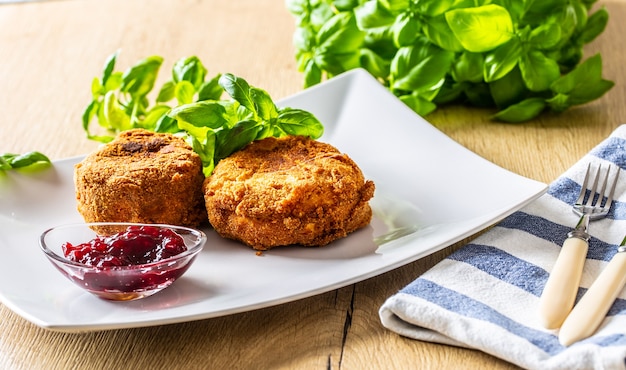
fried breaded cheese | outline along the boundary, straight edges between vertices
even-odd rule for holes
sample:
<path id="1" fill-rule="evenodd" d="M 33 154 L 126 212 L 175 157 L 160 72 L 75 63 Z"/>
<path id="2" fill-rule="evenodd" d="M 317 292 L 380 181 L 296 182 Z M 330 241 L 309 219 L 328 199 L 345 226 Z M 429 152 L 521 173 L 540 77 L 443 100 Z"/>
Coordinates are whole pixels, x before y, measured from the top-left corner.
<path id="1" fill-rule="evenodd" d="M 323 246 L 369 224 L 373 215 L 368 201 L 373 197 L 375 187 L 373 182 L 365 179 L 360 169 L 354 161 L 329 144 L 297 136 L 288 136 L 281 138 L 268 138 L 251 143 L 247 147 L 220 161 L 212 173 L 204 182 L 204 196 L 209 222 L 221 236 L 241 241 L 257 250 L 267 250 L 274 247 L 292 245 Z"/>
<path id="2" fill-rule="evenodd" d="M 204 177 L 200 158 L 184 140 L 171 134 L 157 133 L 141 129 L 133 129 L 121 133 L 112 141 L 104 145 L 75 166 L 74 177 L 76 191 L 77 209 L 86 222 L 127 222 L 160 223 L 184 226 L 197 226 L 206 220 L 202 190 Z"/>

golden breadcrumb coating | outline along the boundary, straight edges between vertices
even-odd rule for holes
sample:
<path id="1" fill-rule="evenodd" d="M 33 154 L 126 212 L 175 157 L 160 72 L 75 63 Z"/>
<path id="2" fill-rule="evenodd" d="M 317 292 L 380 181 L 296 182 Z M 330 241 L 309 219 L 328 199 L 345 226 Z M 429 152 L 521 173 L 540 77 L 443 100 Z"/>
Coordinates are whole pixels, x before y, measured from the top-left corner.
<path id="1" fill-rule="evenodd" d="M 374 182 L 366 180 L 355 162 L 331 145 L 303 137 L 288 136 L 280 139 L 268 138 L 252 143 L 242 150 L 219 162 L 213 173 L 204 183 L 204 199 L 210 223 L 221 236 L 241 241 L 257 250 L 266 250 L 274 247 L 297 244 L 307 246 L 323 246 L 369 224 L 373 213 L 368 202 L 374 195 Z"/>
<path id="2" fill-rule="evenodd" d="M 117 138 L 88 156 L 75 166 L 74 177 L 78 210 L 86 222 L 128 222 L 161 223 L 185 226 L 197 226 L 206 219 L 202 190 L 203 176 L 201 159 L 183 139 L 170 134 L 156 133 L 141 129 L 135 129 L 120 133 Z"/>

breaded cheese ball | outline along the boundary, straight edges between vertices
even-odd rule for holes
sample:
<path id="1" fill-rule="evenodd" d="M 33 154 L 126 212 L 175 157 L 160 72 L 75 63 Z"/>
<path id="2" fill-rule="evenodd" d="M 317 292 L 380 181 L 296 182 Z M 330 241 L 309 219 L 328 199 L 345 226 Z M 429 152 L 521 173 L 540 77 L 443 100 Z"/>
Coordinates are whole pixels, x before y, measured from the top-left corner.
<path id="1" fill-rule="evenodd" d="M 200 158 L 183 139 L 170 134 L 156 133 L 141 129 L 134 129 L 120 133 L 118 137 L 91 154 L 75 166 L 74 177 L 78 210 L 86 222 L 126 222 L 159 223 L 194 227 L 206 220 L 202 190 L 204 177 Z"/>
<path id="2" fill-rule="evenodd" d="M 267 250 L 271 248 L 296 244 L 306 246 L 323 246 L 369 224 L 372 216 L 372 211 L 368 202 L 374 195 L 374 182 L 366 180 L 356 163 L 331 145 L 303 137 L 289 136 L 278 139 L 272 137 L 251 143 L 247 147 L 220 161 L 212 174 L 204 183 L 204 196 L 209 222 L 222 237 L 238 240 L 257 250 Z"/>

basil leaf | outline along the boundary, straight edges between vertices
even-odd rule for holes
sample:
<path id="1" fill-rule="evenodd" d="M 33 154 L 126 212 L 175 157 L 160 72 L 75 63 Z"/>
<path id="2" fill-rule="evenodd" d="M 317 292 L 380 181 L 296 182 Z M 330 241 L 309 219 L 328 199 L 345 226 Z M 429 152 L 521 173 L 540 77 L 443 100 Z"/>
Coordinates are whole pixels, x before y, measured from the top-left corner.
<path id="1" fill-rule="evenodd" d="M 417 1 L 416 3 L 417 7 L 416 12 L 424 16 L 434 17 L 443 14 L 448 10 L 455 4 L 455 0 L 437 0 L 435 1 Z"/>
<path id="2" fill-rule="evenodd" d="M 521 74 L 526 85 L 529 90 L 537 92 L 549 89 L 551 84 L 560 77 L 560 70 L 556 61 L 546 57 L 541 51 L 531 51 L 522 56 L 519 63 Z"/>
<path id="3" fill-rule="evenodd" d="M 269 120 L 273 118 L 277 117 L 278 113 L 277 109 L 271 98 L 267 92 L 261 89 L 252 87 L 250 89 L 250 95 L 253 101 L 257 111 L 258 116 L 264 120 Z"/>
<path id="4" fill-rule="evenodd" d="M 92 100 L 92 102 L 87 106 L 82 115 L 82 125 L 85 132 L 89 135 L 90 131 L 89 129 L 90 123 L 93 118 L 97 113 L 99 109 L 100 103 L 96 100 Z"/>
<path id="5" fill-rule="evenodd" d="M 159 103 L 163 102 L 167 102 L 171 100 L 175 97 L 176 93 L 175 94 L 177 84 L 173 81 L 167 81 L 161 88 L 156 99 L 156 102 Z"/>
<path id="6" fill-rule="evenodd" d="M 257 109 L 256 108 L 253 100 L 250 94 L 250 87 L 244 79 L 237 77 L 229 73 L 227 73 L 222 75 L 219 79 L 219 83 L 222 88 L 235 100 L 252 112 L 257 113 Z"/>
<path id="7" fill-rule="evenodd" d="M 452 66 L 451 73 L 455 81 L 462 82 L 468 81 L 473 82 L 480 82 L 483 78 L 483 73 L 484 63 L 482 54 L 478 53 L 473 53 L 465 51 L 455 60 Z"/>
<path id="8" fill-rule="evenodd" d="M 326 70 L 328 76 L 332 77 L 348 70 L 353 69 L 359 66 L 360 55 L 358 49 L 353 52 L 341 53 L 332 53 L 321 55 L 316 58 L 316 62 L 319 68 Z"/>
<path id="9" fill-rule="evenodd" d="M 400 47 L 409 45 L 413 43 L 418 36 L 421 25 L 419 21 L 415 18 L 408 14 L 404 13 L 398 16 L 398 20 L 393 24 L 392 29 L 394 37 L 394 42 L 396 46 Z"/>
<path id="10" fill-rule="evenodd" d="M 105 85 L 104 86 L 104 91 L 109 91 L 119 89 L 122 84 L 122 78 L 123 74 L 120 72 L 114 72 L 112 73 L 111 73 Z"/>
<path id="11" fill-rule="evenodd" d="M 540 26 L 532 30 L 529 36 L 529 43 L 535 47 L 539 49 L 549 49 L 556 46 L 562 38 L 561 35 L 561 27 L 554 23 L 549 23 Z"/>
<path id="12" fill-rule="evenodd" d="M 207 100 L 219 100 L 225 90 L 220 86 L 218 82 L 221 75 L 220 73 L 210 80 L 203 83 L 200 87 L 198 91 L 198 101 Z"/>
<path id="13" fill-rule="evenodd" d="M 180 125 L 180 129 L 187 132 L 186 140 L 192 148 L 200 157 L 203 167 L 203 173 L 205 177 L 209 177 L 213 171 L 216 164 L 215 159 L 216 136 L 214 131 L 196 127 L 181 121 Z"/>
<path id="14" fill-rule="evenodd" d="M 520 58 L 522 56 L 523 50 L 521 43 L 517 39 L 513 39 L 494 50 L 486 54 L 484 64 L 484 82 L 491 82 L 501 78 L 507 74 L 517 66 Z"/>
<path id="15" fill-rule="evenodd" d="M 450 64 L 451 60 L 447 62 L 442 58 L 438 58 L 435 56 L 428 56 L 416 65 L 412 67 L 407 74 L 394 81 L 393 88 L 397 90 L 412 91 L 427 91 L 438 85 L 442 84 L 445 77 L 448 67 L 446 64 Z"/>
<path id="16" fill-rule="evenodd" d="M 296 16 L 296 22 L 298 26 L 313 25 L 318 25 L 320 26 L 328 20 L 333 14 L 334 9 L 326 2 L 319 1 L 299 0 L 287 0 L 286 5 L 290 12 Z"/>
<path id="17" fill-rule="evenodd" d="M 456 37 L 466 50 L 473 52 L 483 52 L 492 50 L 510 40 L 513 36 L 514 29 L 511 17 L 506 9 L 498 5 L 491 4 L 473 8 L 455 9 L 445 13 L 446 20 Z"/>
<path id="18" fill-rule="evenodd" d="M 569 71 L 578 65 L 582 59 L 583 54 L 580 45 L 573 42 L 569 42 L 557 51 L 551 51 L 547 52 L 550 58 L 554 59 L 560 66 L 564 72 Z"/>
<path id="19" fill-rule="evenodd" d="M 122 131 L 132 128 L 130 121 L 130 117 L 126 113 L 119 103 L 116 96 L 114 92 L 110 91 L 105 95 L 103 103 L 103 113 L 105 121 L 108 125 L 108 128 L 115 130 Z"/>
<path id="20" fill-rule="evenodd" d="M 590 16 L 584 28 L 581 33 L 580 38 L 581 42 L 588 43 L 592 41 L 604 31 L 608 22 L 609 15 L 607 10 L 603 6 Z"/>
<path id="21" fill-rule="evenodd" d="M 495 103 L 498 108 L 504 108 L 521 101 L 530 93 L 526 87 L 519 68 L 516 67 L 505 76 L 497 80 L 490 83 L 489 86 L 490 93 L 493 98 Z"/>
<path id="22" fill-rule="evenodd" d="M 116 51 L 116 52 L 109 56 L 106 61 L 105 64 L 101 81 L 102 86 L 106 86 L 108 80 L 112 73 L 114 69 L 119 51 Z"/>
<path id="23" fill-rule="evenodd" d="M 550 87 L 551 90 L 557 93 L 568 94 L 573 91 L 586 88 L 586 81 L 598 81 L 602 79 L 601 72 L 602 74 L 602 60 L 600 55 L 596 54 L 579 65 L 573 70 L 567 74 L 562 76 L 555 81 Z"/>
<path id="24" fill-rule="evenodd" d="M 553 8 L 551 13 L 554 15 L 550 16 L 555 19 L 556 23 L 560 26 L 561 30 L 562 40 L 567 41 L 573 36 L 577 29 L 579 20 L 575 8 L 568 4 L 563 6 L 561 11 L 555 13 Z M 541 16 L 545 19 L 545 14 Z"/>
<path id="25" fill-rule="evenodd" d="M 431 18 L 425 21 L 423 28 L 423 32 L 428 38 L 432 42 L 443 49 L 450 51 L 459 52 L 463 51 L 463 47 L 455 36 L 446 20 L 444 15 Z"/>
<path id="26" fill-rule="evenodd" d="M 122 76 L 122 81 L 121 90 L 129 94 L 134 97 L 142 97 L 148 94 L 152 89 L 156 80 L 158 72 L 163 60 L 161 57 L 153 56 L 145 59 L 139 62 L 126 71 Z"/>
<path id="27" fill-rule="evenodd" d="M 37 170 L 51 166 L 51 162 L 49 158 L 40 152 L 34 151 L 23 154 L 19 154 L 7 153 L 0 155 L 0 170 L 20 169 Z"/>
<path id="28" fill-rule="evenodd" d="M 315 31 L 310 27 L 303 27 L 297 29 L 293 37 L 293 42 L 295 47 L 297 51 L 304 51 L 303 56 L 309 57 L 311 53 L 310 50 L 314 50 L 316 43 Z"/>
<path id="29" fill-rule="evenodd" d="M 318 43 L 318 47 L 322 53 L 330 52 L 339 54 L 353 52 L 357 51 L 364 38 L 364 32 L 360 30 L 357 26 L 356 20 L 352 12 L 339 13 L 334 16 L 324 24 L 317 35 Z"/>
<path id="30" fill-rule="evenodd" d="M 201 62 L 196 56 L 186 58 L 182 58 L 175 63 L 173 67 L 173 78 L 174 82 L 178 83 L 182 81 L 187 81 L 191 83 L 195 90 L 200 88 L 205 79 L 207 71 Z"/>
<path id="31" fill-rule="evenodd" d="M 347 11 L 352 9 L 359 5 L 359 0 L 333 0 L 333 4 L 335 8 L 341 11 Z"/>
<path id="32" fill-rule="evenodd" d="M 24 168 L 38 163 L 51 164 L 51 162 L 49 158 L 43 154 L 36 151 L 32 151 L 27 153 L 15 156 L 14 156 L 8 161 L 13 168 Z"/>
<path id="33" fill-rule="evenodd" d="M 412 0 L 379 0 L 378 2 L 386 9 L 390 11 L 390 12 L 394 14 L 398 14 L 400 12 L 404 11 L 409 8 L 411 1 Z"/>
<path id="34" fill-rule="evenodd" d="M 320 67 L 316 64 L 314 60 L 310 59 L 308 62 L 304 71 L 305 77 L 305 81 L 304 86 L 307 87 L 312 86 L 320 82 L 322 78 L 322 72 Z"/>
<path id="35" fill-rule="evenodd" d="M 607 92 L 615 85 L 615 83 L 607 80 L 602 79 L 598 81 L 588 81 L 584 89 L 577 89 L 573 91 L 569 94 L 569 103 L 572 105 L 578 105 L 587 103 L 597 99 L 604 95 Z"/>
<path id="36" fill-rule="evenodd" d="M 588 80 L 578 84 L 575 89 L 573 89 L 568 93 L 558 93 L 547 101 L 553 111 L 561 112 L 575 105 L 585 104 L 602 96 L 614 86 L 614 82 L 601 79 L 596 80 Z"/>
<path id="37" fill-rule="evenodd" d="M 573 10 L 576 19 L 576 23 L 575 32 L 579 32 L 583 30 L 588 21 L 588 14 L 587 9 L 584 4 L 579 1 L 572 1 L 567 5 L 567 9 Z"/>
<path id="38" fill-rule="evenodd" d="M 307 13 L 310 7 L 309 0 L 286 0 L 285 3 L 286 7 L 291 14 L 297 17 L 298 21 L 298 25 L 302 25 L 305 21 L 306 23 Z"/>
<path id="39" fill-rule="evenodd" d="M 283 108 L 279 110 L 277 121 L 277 125 L 282 131 L 288 135 L 305 136 L 309 137 L 313 139 L 317 139 L 323 135 L 324 128 L 321 122 L 311 113 L 300 109 L 288 108 Z"/>
<path id="40" fill-rule="evenodd" d="M 544 14 L 553 12 L 555 8 L 560 8 L 565 6 L 570 2 L 567 0 L 554 0 L 546 1 L 536 0 L 532 0 L 525 3 L 525 12 L 530 13 L 540 13 Z"/>
<path id="41" fill-rule="evenodd" d="M 11 161 L 12 162 L 15 157 L 19 156 L 19 154 L 11 153 L 5 153 L 1 155 L 0 154 L 0 158 L 2 158 L 6 163 L 10 165 Z"/>
<path id="42" fill-rule="evenodd" d="M 195 89 L 192 83 L 186 80 L 182 80 L 175 84 L 175 95 L 177 100 L 180 105 L 188 104 L 193 102 L 194 95 L 195 93 Z"/>
<path id="43" fill-rule="evenodd" d="M 367 1 L 354 9 L 355 20 L 357 25 L 360 29 L 369 29 L 393 25 L 399 15 L 393 13 L 380 2 L 378 1 Z"/>
<path id="44" fill-rule="evenodd" d="M 178 126 L 178 121 L 166 114 L 160 117 L 157 121 L 155 125 L 154 131 L 162 133 L 176 133 L 180 130 Z"/>
<path id="45" fill-rule="evenodd" d="M 344 12 L 335 15 L 322 26 L 316 36 L 316 44 L 314 56 L 315 62 L 319 68 L 326 70 L 329 75 L 332 76 L 357 67 L 359 66 L 359 48 L 363 41 L 364 37 L 364 32 L 360 30 L 357 26 L 355 18 L 352 12 Z"/>
<path id="46" fill-rule="evenodd" d="M 540 98 L 529 98 L 511 106 L 495 114 L 493 117 L 498 120 L 511 123 L 518 123 L 527 121 L 537 116 L 546 108 L 546 104 L 544 100 Z"/>
<path id="47" fill-rule="evenodd" d="M 468 88 L 469 82 L 455 82 L 452 78 L 447 78 L 442 86 L 438 90 L 436 96 L 431 100 L 435 105 L 442 104 L 446 104 L 461 99 L 465 90 Z"/>
<path id="48" fill-rule="evenodd" d="M 549 1 L 534 0 L 530 1 L 524 1 L 523 19 L 524 23 L 536 26 L 541 24 L 545 21 L 546 17 L 552 17 L 557 12 L 561 10 L 568 12 L 566 8 L 568 4 L 569 0 L 551 0 Z M 562 15 L 562 13 L 557 15 Z"/>
<path id="49" fill-rule="evenodd" d="M 390 27 L 386 27 L 369 30 L 366 34 L 363 43 L 363 47 L 371 50 L 375 53 L 388 61 L 392 59 L 398 49 L 394 44 L 392 31 Z"/>
<path id="50" fill-rule="evenodd" d="M 394 80 L 409 73 L 414 64 L 418 63 L 432 53 L 434 53 L 440 49 L 433 45 L 424 37 L 419 37 L 413 45 L 405 47 L 399 48 L 395 54 L 391 64 L 391 79 Z"/>
<path id="51" fill-rule="evenodd" d="M 408 94 L 406 95 L 399 96 L 399 99 L 403 102 L 418 114 L 423 116 L 428 114 L 432 112 L 436 109 L 437 105 L 428 100 L 424 99 L 420 97 L 416 94 Z"/>
<path id="52" fill-rule="evenodd" d="M 226 112 L 224 107 L 219 103 L 211 101 L 202 101 L 193 103 L 182 105 L 172 109 L 168 114 L 170 117 L 180 121 L 187 122 L 197 127 L 207 127 L 213 129 L 217 129 L 223 127 L 226 122 L 225 116 Z"/>
<path id="53" fill-rule="evenodd" d="M 258 119 L 258 115 L 251 111 L 234 100 L 229 101 L 220 101 L 219 104 L 223 106 L 226 112 L 225 117 L 227 121 L 226 127 L 230 127 L 234 126 L 237 122 L 247 120 L 253 120 Z"/>
<path id="54" fill-rule="evenodd" d="M 92 79 L 91 89 L 92 97 L 94 100 L 98 99 L 101 95 L 105 93 L 104 85 L 103 87 L 100 80 L 96 77 Z"/>
<path id="55" fill-rule="evenodd" d="M 141 123 L 141 127 L 154 131 L 156 130 L 158 124 L 162 117 L 166 116 L 167 113 L 171 110 L 169 106 L 161 104 L 156 105 L 147 111 L 145 116 Z"/>
<path id="56" fill-rule="evenodd" d="M 432 46 L 423 47 L 423 46 L 401 48 L 392 62 L 392 73 L 396 72 L 392 86 L 393 89 L 406 91 L 428 91 L 442 84 L 454 58 L 454 53 Z"/>
<path id="57" fill-rule="evenodd" d="M 240 150 L 248 144 L 255 140 L 259 132 L 263 127 L 258 122 L 250 120 L 237 122 L 232 128 L 220 130 L 216 132 L 216 150 L 215 154 L 216 162 L 227 157 L 236 151 Z"/>
<path id="58" fill-rule="evenodd" d="M 361 66 L 374 76 L 382 79 L 389 75 L 390 65 L 390 61 L 389 61 L 375 53 L 375 52 L 371 50 L 363 47 L 360 51 L 360 60 L 359 62 Z"/>
<path id="59" fill-rule="evenodd" d="M 359 66 L 359 49 L 364 39 L 364 32 L 360 30 L 357 26 L 353 12 L 344 12 L 335 15 L 326 22 L 320 29 L 316 36 L 313 57 L 318 68 L 325 70 L 330 77 Z M 311 66 L 311 72 L 316 70 Z M 315 78 L 314 74 L 311 78 Z"/>
<path id="60" fill-rule="evenodd" d="M 0 156 L 0 171 L 6 170 L 10 170 L 12 168 L 10 164 L 8 163 L 6 159 L 3 158 L 3 156 Z"/>
<path id="61" fill-rule="evenodd" d="M 546 102 L 552 111 L 557 112 L 562 112 L 568 109 L 572 105 L 569 101 L 569 96 L 566 94 L 557 93 L 552 97 L 546 100 Z"/>

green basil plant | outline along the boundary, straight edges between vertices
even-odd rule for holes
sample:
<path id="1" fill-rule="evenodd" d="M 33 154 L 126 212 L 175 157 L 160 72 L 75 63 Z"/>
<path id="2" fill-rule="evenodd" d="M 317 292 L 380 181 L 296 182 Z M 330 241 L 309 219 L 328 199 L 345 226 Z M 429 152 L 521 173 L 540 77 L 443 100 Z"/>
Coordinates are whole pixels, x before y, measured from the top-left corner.
<path id="1" fill-rule="evenodd" d="M 475 106 L 497 108 L 494 119 L 506 122 L 525 122 L 546 111 L 561 112 L 571 107 L 595 100 L 612 88 L 613 82 L 602 79 L 602 60 L 599 54 L 583 60 L 583 47 L 603 32 L 608 21 L 608 13 L 604 7 L 592 11 L 593 0 L 286 0 L 286 6 L 297 22 L 294 41 L 298 66 L 303 73 L 305 88 L 354 68 L 365 68 L 400 99 L 420 115 L 427 115 L 444 103 L 468 103 Z"/>
<path id="2" fill-rule="evenodd" d="M 204 176 L 209 176 L 218 162 L 253 141 L 272 136 L 300 135 L 316 139 L 323 135 L 323 125 L 310 112 L 288 107 L 278 108 L 265 90 L 251 86 L 242 78 L 229 73 L 219 74 L 207 79 L 207 70 L 196 56 L 180 59 L 173 65 L 171 77 L 159 90 L 154 103 L 150 102 L 149 93 L 153 90 L 163 58 L 152 56 L 139 61 L 124 72 L 114 70 L 118 53 L 114 53 L 107 59 L 102 76 L 94 78 L 91 89 L 93 98 L 83 114 L 83 127 L 89 139 L 105 143 L 111 141 L 119 132 L 134 128 L 141 128 L 157 132 L 165 132 L 183 136 L 202 160 Z M 99 123 L 94 129 L 93 121 Z M 222 95 L 230 96 L 223 100 Z"/>

